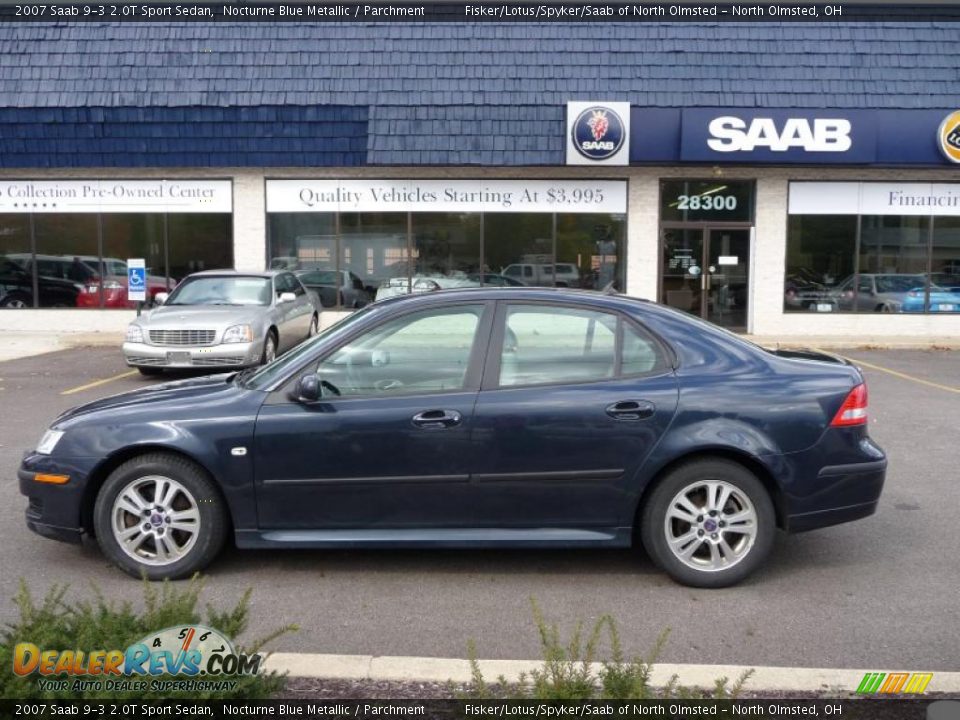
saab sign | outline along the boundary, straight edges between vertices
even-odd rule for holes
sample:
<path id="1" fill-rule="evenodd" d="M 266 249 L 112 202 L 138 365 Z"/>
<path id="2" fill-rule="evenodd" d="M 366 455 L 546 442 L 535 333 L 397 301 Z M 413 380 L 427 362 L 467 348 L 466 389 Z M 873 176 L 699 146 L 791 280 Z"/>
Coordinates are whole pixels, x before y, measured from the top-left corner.
<path id="1" fill-rule="evenodd" d="M 567 102 L 567 140 L 566 161 L 568 165 L 628 165 L 630 156 L 630 105 L 626 102 L 577 102 Z"/>
<path id="2" fill-rule="evenodd" d="M 870 122 L 858 122 L 858 112 L 776 110 L 770 111 L 720 111 L 708 109 L 688 109 L 682 113 L 681 156 L 683 160 L 696 161 L 846 163 L 870 162 L 874 159 L 876 142 L 875 125 Z"/>
<path id="3" fill-rule="evenodd" d="M 797 149 L 809 152 L 845 152 L 851 149 L 851 121 L 841 118 L 816 118 L 811 121 L 805 118 L 789 118 L 781 124 L 768 117 L 757 117 L 748 121 L 736 116 L 721 116 L 710 121 L 708 128 L 709 137 L 706 142 L 711 150 L 724 153 L 741 152 L 751 152 L 758 148 L 767 148 L 771 151 L 782 153 Z"/>

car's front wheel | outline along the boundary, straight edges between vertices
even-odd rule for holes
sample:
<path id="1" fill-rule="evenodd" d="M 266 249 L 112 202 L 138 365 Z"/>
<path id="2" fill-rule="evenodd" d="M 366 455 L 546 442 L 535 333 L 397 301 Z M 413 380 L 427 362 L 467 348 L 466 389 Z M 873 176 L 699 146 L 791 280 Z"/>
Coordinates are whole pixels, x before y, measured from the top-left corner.
<path id="1" fill-rule="evenodd" d="M 691 461 L 676 467 L 658 483 L 644 506 L 640 530 L 644 546 L 654 561 L 678 582 L 695 587 L 718 588 L 735 584 L 756 570 L 770 552 L 775 534 L 775 513 L 769 494 L 760 480 L 744 466 L 726 459 L 711 458 Z"/>
<path id="2" fill-rule="evenodd" d="M 265 365 L 271 363 L 276 358 L 277 346 L 277 337 L 274 331 L 270 330 L 265 339 L 260 364 Z"/>
<path id="3" fill-rule="evenodd" d="M 152 580 L 186 578 L 209 564 L 222 548 L 227 534 L 227 514 L 216 488 L 203 470 L 185 458 L 167 453 L 150 453 L 125 462 L 112 472 L 98 493 L 94 510 L 94 523 L 98 541 L 103 552 L 124 571 L 136 577 L 143 575 Z"/>

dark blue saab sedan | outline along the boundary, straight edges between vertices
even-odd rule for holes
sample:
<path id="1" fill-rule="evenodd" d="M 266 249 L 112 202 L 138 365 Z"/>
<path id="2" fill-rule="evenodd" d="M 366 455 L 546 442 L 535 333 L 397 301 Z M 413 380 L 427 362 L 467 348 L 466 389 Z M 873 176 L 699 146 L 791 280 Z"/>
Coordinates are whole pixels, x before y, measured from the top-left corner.
<path id="1" fill-rule="evenodd" d="M 884 480 L 887 459 L 867 433 L 867 390 L 859 369 L 840 359 L 816 352 L 768 351 L 676 310 L 623 296 L 568 290 L 507 288 L 444 291 L 389 299 L 363 309 L 260 370 L 167 383 L 93 402 L 63 414 L 21 463 L 20 489 L 29 499 L 26 524 L 41 535 L 71 542 L 93 534 L 106 555 L 128 573 L 156 579 L 185 577 L 211 563 L 230 534 L 242 548 L 409 547 L 626 547 L 640 541 L 659 566 L 681 583 L 705 587 L 729 586 L 750 574 L 768 555 L 777 528 L 795 533 L 862 518 L 875 512 Z"/>

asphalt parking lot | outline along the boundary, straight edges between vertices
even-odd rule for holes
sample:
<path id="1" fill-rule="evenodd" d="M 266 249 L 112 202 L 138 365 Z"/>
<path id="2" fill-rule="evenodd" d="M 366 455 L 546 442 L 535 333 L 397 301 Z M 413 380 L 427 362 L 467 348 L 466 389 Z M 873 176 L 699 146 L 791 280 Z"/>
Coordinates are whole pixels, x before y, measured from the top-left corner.
<path id="1" fill-rule="evenodd" d="M 530 617 L 529 598 L 535 596 L 549 618 L 568 630 L 579 620 L 611 612 L 618 620 L 626 652 L 645 652 L 663 627 L 673 628 L 663 661 L 678 662 L 943 671 L 960 669 L 958 594 L 960 586 L 960 474 L 957 457 L 960 421 L 960 351 L 850 351 L 842 353 L 863 363 L 870 390 L 871 434 L 889 454 L 891 465 L 878 514 L 866 520 L 802 535 L 780 536 L 766 567 L 740 586 L 720 591 L 696 590 L 673 584 L 640 553 L 619 551 L 228 551 L 209 569 L 206 598 L 231 605 L 247 587 L 253 587 L 251 637 L 259 636 L 283 623 L 299 623 L 301 630 L 274 643 L 274 650 L 328 653 L 465 657 L 467 639 L 475 639 L 479 657 L 525 659 L 539 656 L 538 638 Z M 34 445 L 55 415 L 71 406 L 152 383 L 124 366 L 116 349 L 82 348 L 0 363 L 0 623 L 14 618 L 13 596 L 22 577 L 38 595 L 54 583 L 69 583 L 84 594 L 92 581 L 110 598 L 138 601 L 141 585 L 108 564 L 95 546 L 70 546 L 41 538 L 27 530 L 22 517 L 26 502 L 17 489 L 16 469 L 23 452 Z"/>

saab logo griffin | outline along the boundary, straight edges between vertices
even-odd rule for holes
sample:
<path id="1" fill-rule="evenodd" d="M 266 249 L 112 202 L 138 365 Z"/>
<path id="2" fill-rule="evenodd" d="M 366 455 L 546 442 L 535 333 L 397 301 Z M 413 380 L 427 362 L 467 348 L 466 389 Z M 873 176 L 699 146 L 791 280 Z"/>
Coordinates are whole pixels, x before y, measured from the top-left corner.
<path id="1" fill-rule="evenodd" d="M 850 149 L 852 142 L 850 136 L 851 124 L 848 120 L 840 118 L 817 118 L 811 122 L 803 118 L 788 118 L 780 129 L 773 118 L 754 118 L 748 122 L 736 116 L 722 116 L 711 121 L 708 127 L 711 138 L 707 140 L 708 147 L 717 152 L 749 152 L 761 147 L 774 152 L 786 152 L 792 149 L 800 149 L 807 152 L 844 152 Z"/>
<path id="2" fill-rule="evenodd" d="M 606 107 L 597 106 L 588 108 L 579 114 L 573 124 L 573 144 L 581 155 L 592 160 L 601 160 L 609 158 L 615 154 L 623 144 L 625 135 L 623 122 L 617 113 Z"/>
<path id="3" fill-rule="evenodd" d="M 953 112 L 944 119 L 938 130 L 938 144 L 943 155 L 951 162 L 956 163 L 960 163 L 960 110 Z"/>

